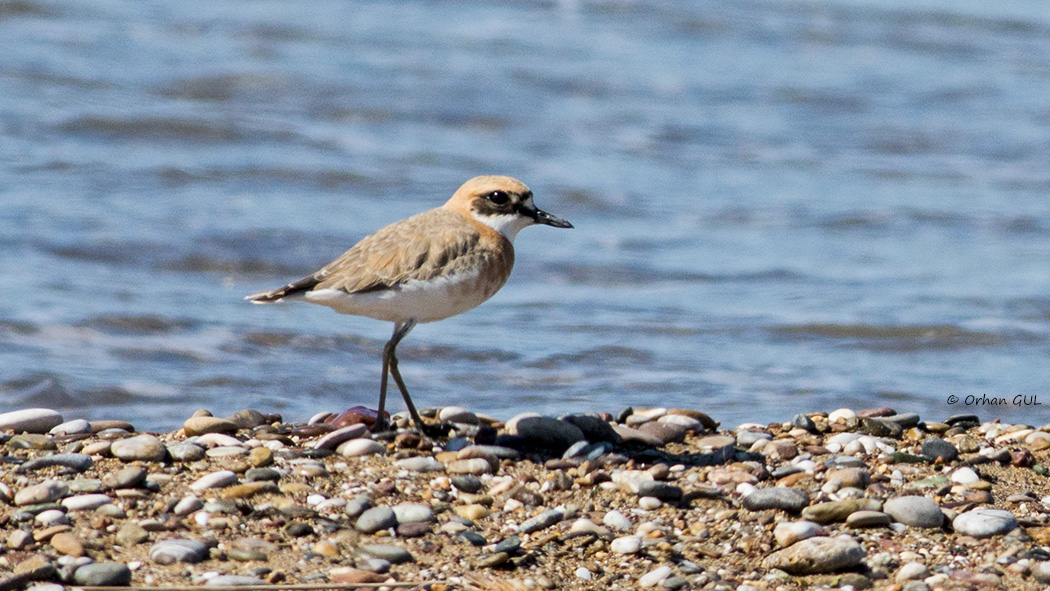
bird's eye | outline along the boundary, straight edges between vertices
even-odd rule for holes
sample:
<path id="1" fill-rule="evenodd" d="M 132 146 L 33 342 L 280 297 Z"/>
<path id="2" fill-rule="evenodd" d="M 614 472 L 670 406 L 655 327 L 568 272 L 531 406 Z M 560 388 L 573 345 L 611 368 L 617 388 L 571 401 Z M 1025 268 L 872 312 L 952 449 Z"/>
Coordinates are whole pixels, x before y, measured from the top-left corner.
<path id="1" fill-rule="evenodd" d="M 506 192 L 497 190 L 489 193 L 486 197 L 489 201 L 495 205 L 500 206 L 507 204 L 510 200 L 510 195 Z"/>

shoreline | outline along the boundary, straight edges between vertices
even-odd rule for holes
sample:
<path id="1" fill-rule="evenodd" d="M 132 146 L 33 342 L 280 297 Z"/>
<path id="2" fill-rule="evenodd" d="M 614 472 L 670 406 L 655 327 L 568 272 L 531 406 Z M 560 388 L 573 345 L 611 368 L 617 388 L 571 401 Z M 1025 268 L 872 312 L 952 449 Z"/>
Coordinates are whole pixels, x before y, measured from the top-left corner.
<path id="1" fill-rule="evenodd" d="M 743 424 L 727 430 L 701 412 L 688 409 L 628 409 L 617 414 L 568 415 L 561 418 L 520 415 L 504 423 L 455 406 L 424 413 L 452 427 L 448 434 L 428 441 L 410 428 L 402 413 L 393 417 L 398 429 L 373 435 L 353 418 L 319 414 L 306 423 L 284 423 L 279 416 L 246 410 L 221 419 L 199 411 L 173 433 L 135 433 L 132 421 L 70 421 L 48 408 L 0 413 L 0 499 L 1 589 L 38 585 L 169 587 L 236 585 L 262 586 L 394 584 L 433 589 L 806 589 L 820 586 L 909 590 L 991 587 L 1040 589 L 1050 582 L 1050 426 L 1010 425 L 961 414 L 936 422 L 885 408 L 797 414 L 778 424 Z"/>

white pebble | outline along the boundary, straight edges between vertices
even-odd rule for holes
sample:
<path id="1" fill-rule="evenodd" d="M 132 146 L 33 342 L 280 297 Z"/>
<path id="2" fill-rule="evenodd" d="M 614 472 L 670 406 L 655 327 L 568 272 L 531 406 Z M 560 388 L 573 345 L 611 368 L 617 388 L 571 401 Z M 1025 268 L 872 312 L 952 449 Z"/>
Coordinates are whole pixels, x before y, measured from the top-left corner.
<path id="1" fill-rule="evenodd" d="M 664 565 L 653 570 L 640 577 L 638 583 L 640 588 L 648 588 L 656 585 L 668 577 L 669 577 L 672 571 L 671 567 Z"/>
<path id="2" fill-rule="evenodd" d="M 587 568 L 583 567 L 579 567 L 575 572 L 576 577 L 582 580 L 586 580 L 588 581 L 592 579 L 592 574 Z"/>
<path id="3" fill-rule="evenodd" d="M 960 484 L 968 484 L 976 482 L 980 480 L 979 476 L 975 471 L 968 467 L 963 467 L 952 473 L 951 478 L 952 481 Z"/>
<path id="4" fill-rule="evenodd" d="M 610 544 L 610 550 L 617 554 L 634 554 L 640 551 L 642 546 L 642 540 L 636 536 L 624 536 L 613 540 Z"/>
<path id="5" fill-rule="evenodd" d="M 649 496 L 645 496 L 640 498 L 638 503 L 640 508 L 647 510 L 654 510 L 660 507 L 662 503 L 658 498 Z"/>
<path id="6" fill-rule="evenodd" d="M 603 519 L 603 524 L 606 526 L 615 530 L 626 531 L 631 530 L 632 526 L 630 520 L 618 511 L 614 510 L 606 513 Z"/>

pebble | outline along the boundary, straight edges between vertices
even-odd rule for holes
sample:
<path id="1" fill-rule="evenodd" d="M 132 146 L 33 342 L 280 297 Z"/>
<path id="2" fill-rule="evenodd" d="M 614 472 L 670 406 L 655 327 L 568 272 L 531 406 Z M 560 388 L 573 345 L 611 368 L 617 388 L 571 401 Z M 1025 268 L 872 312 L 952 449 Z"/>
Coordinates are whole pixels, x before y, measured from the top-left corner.
<path id="1" fill-rule="evenodd" d="M 468 530 L 464 530 L 455 535 L 456 537 L 465 541 L 474 546 L 483 546 L 488 542 L 485 538 L 476 532 Z"/>
<path id="2" fill-rule="evenodd" d="M 371 455 L 381 455 L 386 453 L 386 446 L 382 443 L 371 439 L 363 438 L 359 438 L 346 441 L 338 445 L 335 452 L 345 457 L 359 457 Z"/>
<path id="3" fill-rule="evenodd" d="M 477 425 L 480 421 L 477 415 L 465 408 L 458 406 L 449 406 L 441 409 L 438 415 L 438 420 L 454 423 Z"/>
<path id="4" fill-rule="evenodd" d="M 860 564 L 865 555 L 863 548 L 854 540 L 847 536 L 833 538 L 827 537 L 814 537 L 800 541 L 788 547 L 770 554 L 763 563 L 766 568 L 777 568 L 794 575 L 824 574 L 854 568 Z"/>
<path id="5" fill-rule="evenodd" d="M 172 510 L 175 515 L 182 516 L 186 516 L 203 508 L 203 504 L 197 496 L 191 494 L 183 497 L 179 500 Z"/>
<path id="6" fill-rule="evenodd" d="M 882 509 L 882 504 L 875 499 L 845 499 L 838 501 L 830 501 L 811 505 L 802 510 L 801 515 L 803 519 L 822 524 L 845 521 L 848 516 L 854 512 L 864 510 L 878 511 Z"/>
<path id="7" fill-rule="evenodd" d="M 971 484 L 980 481 L 980 476 L 972 469 L 968 467 L 964 467 L 956 470 L 952 473 L 950 478 L 952 482 L 963 484 Z"/>
<path id="8" fill-rule="evenodd" d="M 455 460 L 447 464 L 446 469 L 449 474 L 464 475 L 480 475 L 493 473 L 496 469 L 489 460 L 482 458 L 465 459 Z"/>
<path id="9" fill-rule="evenodd" d="M 606 526 L 615 530 L 623 531 L 627 531 L 631 530 L 633 526 L 628 518 L 618 511 L 613 510 L 606 513 L 601 522 Z"/>
<path id="10" fill-rule="evenodd" d="M 206 455 L 206 450 L 202 447 L 192 443 L 181 442 L 168 445 L 167 450 L 173 460 L 179 462 L 194 462 L 204 459 Z"/>
<path id="11" fill-rule="evenodd" d="M 511 536 L 496 544 L 494 551 L 497 553 L 503 552 L 512 555 L 518 552 L 521 547 L 521 539 L 517 536 Z"/>
<path id="12" fill-rule="evenodd" d="M 959 455 L 958 449 L 950 443 L 938 437 L 929 437 L 922 441 L 922 448 L 921 455 L 925 458 L 931 461 L 940 459 L 947 463 L 956 460 Z"/>
<path id="13" fill-rule="evenodd" d="M 243 575 L 219 575 L 208 579 L 205 583 L 203 587 L 227 587 L 250 586 L 269 586 L 269 582 L 263 579 L 251 576 Z"/>
<path id="14" fill-rule="evenodd" d="M 106 488 L 111 489 L 136 488 L 141 486 L 145 483 L 148 472 L 146 469 L 140 466 L 129 466 L 112 473 L 106 474 L 102 479 L 102 483 Z"/>
<path id="15" fill-rule="evenodd" d="M 396 527 L 398 522 L 396 514 L 392 508 L 384 506 L 368 509 L 359 516 L 355 523 L 355 528 L 363 533 L 370 534 L 382 530 Z"/>
<path id="16" fill-rule="evenodd" d="M 395 465 L 399 468 L 413 472 L 443 472 L 446 468 L 443 463 L 430 456 L 417 456 L 396 461 Z"/>
<path id="17" fill-rule="evenodd" d="M 457 475 L 450 477 L 451 484 L 461 491 L 471 494 L 475 494 L 484 488 L 484 485 L 480 479 L 473 475 Z"/>
<path id="18" fill-rule="evenodd" d="M 178 562 L 195 563 L 202 561 L 208 556 L 208 547 L 200 541 L 189 539 L 167 539 L 153 545 L 149 552 L 150 559 L 158 564 L 165 565 Z"/>
<path id="19" fill-rule="evenodd" d="M 113 456 L 127 462 L 135 461 L 162 462 L 167 456 L 167 449 L 156 436 L 149 434 L 142 434 L 111 442 L 110 451 Z"/>
<path id="20" fill-rule="evenodd" d="M 227 470 L 222 470 L 207 474 L 199 478 L 188 486 L 193 491 L 199 493 L 205 490 L 217 488 L 224 488 L 238 483 L 238 477 L 234 472 Z"/>
<path id="21" fill-rule="evenodd" d="M 98 562 L 84 565 L 76 569 L 73 574 L 73 582 L 78 585 L 89 586 L 127 586 L 131 584 L 132 573 L 128 565 L 112 562 Z"/>
<path id="22" fill-rule="evenodd" d="M 409 551 L 398 546 L 383 544 L 367 544 L 359 547 L 360 552 L 370 557 L 387 561 L 392 564 L 401 564 L 415 561 Z"/>
<path id="23" fill-rule="evenodd" d="M 54 435 L 69 435 L 90 434 L 92 431 L 91 425 L 86 419 L 74 419 L 57 425 L 49 430 L 49 434 Z"/>
<path id="24" fill-rule="evenodd" d="M 1032 569 L 1032 576 L 1037 581 L 1044 584 L 1050 584 L 1050 562 L 1046 561 L 1042 561 L 1037 563 Z"/>
<path id="25" fill-rule="evenodd" d="M 10 430 L 16 433 L 26 433 L 45 434 L 53 428 L 64 422 L 62 415 L 55 411 L 48 409 L 34 408 L 0 413 L 0 431 Z"/>
<path id="26" fill-rule="evenodd" d="M 69 487 L 64 481 L 56 480 L 48 480 L 39 484 L 28 486 L 19 491 L 14 495 L 14 503 L 18 506 L 32 505 L 55 502 L 69 494 Z"/>
<path id="27" fill-rule="evenodd" d="M 545 529 L 554 525 L 562 520 L 564 516 L 563 512 L 558 509 L 552 509 L 541 513 L 521 523 L 517 531 L 523 534 L 528 534 Z"/>
<path id="28" fill-rule="evenodd" d="M 814 537 L 823 534 L 819 524 L 809 521 L 796 521 L 794 522 L 783 522 L 778 524 L 774 530 L 774 537 L 780 546 L 785 547 L 789 546 L 799 541 Z"/>
<path id="29" fill-rule="evenodd" d="M 149 532 L 136 522 L 129 522 L 124 524 L 116 534 L 116 540 L 119 545 L 130 548 L 149 540 Z"/>
<path id="30" fill-rule="evenodd" d="M 638 581 L 639 588 L 651 588 L 670 576 L 672 572 L 671 566 L 664 565 L 652 570 L 641 576 Z"/>
<path id="31" fill-rule="evenodd" d="M 67 525 L 71 522 L 65 512 L 57 509 L 51 509 L 42 511 L 36 515 L 34 522 L 41 527 L 47 528 L 58 525 Z"/>
<path id="32" fill-rule="evenodd" d="M 637 494 L 642 497 L 654 497 L 662 501 L 667 502 L 675 503 L 683 499 L 684 493 L 680 487 L 665 482 L 653 481 L 645 481 L 638 485 Z"/>
<path id="33" fill-rule="evenodd" d="M 925 528 L 938 528 L 942 526 L 944 521 L 944 515 L 939 505 L 931 499 L 920 496 L 904 496 L 890 499 L 885 502 L 882 510 L 894 519 L 899 522 L 912 527 Z"/>
<path id="34" fill-rule="evenodd" d="M 584 414 L 575 414 L 562 417 L 562 420 L 578 427 L 583 433 L 586 441 L 594 443 L 607 443 L 615 445 L 619 445 L 623 442 L 623 438 L 619 435 L 609 422 L 596 416 Z"/>
<path id="35" fill-rule="evenodd" d="M 635 554 L 641 550 L 642 542 L 640 538 L 636 536 L 626 536 L 624 537 L 616 538 L 611 542 L 609 547 L 612 552 L 618 554 Z"/>
<path id="36" fill-rule="evenodd" d="M 742 503 L 743 507 L 752 511 L 759 511 L 773 509 L 777 509 L 792 513 L 798 513 L 809 504 L 809 496 L 805 491 L 793 488 L 779 487 L 757 489 L 743 498 Z"/>
<path id="37" fill-rule="evenodd" d="M 569 422 L 556 419 L 551 417 L 531 416 L 518 420 L 515 424 L 516 432 L 510 433 L 521 436 L 530 448 L 551 450 L 560 454 L 576 442 L 585 440 L 585 436 L 580 428 Z"/>
<path id="38" fill-rule="evenodd" d="M 612 426 L 618 437 L 619 436 L 625 445 L 633 445 L 655 447 L 663 446 L 664 441 L 658 437 L 635 428 L 617 424 Z"/>
<path id="39" fill-rule="evenodd" d="M 329 449 L 334 450 L 341 444 L 350 440 L 363 438 L 368 432 L 368 427 L 362 423 L 357 423 L 331 432 L 323 436 L 314 443 L 312 447 L 315 449 Z"/>
<path id="40" fill-rule="evenodd" d="M 51 580 L 57 576 L 57 572 L 55 567 L 44 555 L 36 554 L 17 563 L 13 571 L 15 576 L 20 576 L 32 581 Z"/>
<path id="41" fill-rule="evenodd" d="M 1018 525 L 1017 520 L 1010 511 L 980 508 L 957 515 L 952 522 L 952 526 L 956 532 L 978 538 L 983 538 L 1004 535 L 1015 529 Z"/>
<path id="42" fill-rule="evenodd" d="M 510 555 L 504 552 L 497 553 L 494 553 L 482 559 L 478 564 L 478 568 L 495 568 L 504 565 L 510 561 Z"/>
<path id="43" fill-rule="evenodd" d="M 84 547 L 76 535 L 68 532 L 60 532 L 51 537 L 50 544 L 55 550 L 64 555 L 76 557 L 84 556 L 85 552 Z"/>
<path id="44" fill-rule="evenodd" d="M 853 513 L 848 516 L 845 522 L 846 526 L 852 528 L 884 527 L 891 525 L 892 519 L 888 514 L 877 511 L 872 511 L 862 510 Z"/>
<path id="45" fill-rule="evenodd" d="M 923 564 L 916 561 L 912 561 L 902 565 L 898 570 L 894 578 L 896 582 L 900 583 L 908 581 L 925 579 L 930 576 L 930 570 Z"/>
<path id="46" fill-rule="evenodd" d="M 68 497 L 62 500 L 61 504 L 68 512 L 72 512 L 93 510 L 106 504 L 112 503 L 113 499 L 109 496 L 105 494 L 87 494 Z"/>
<path id="47" fill-rule="evenodd" d="M 239 426 L 235 423 L 225 419 L 209 416 L 197 416 L 187 419 L 183 424 L 183 430 L 187 436 L 198 436 L 211 433 L 234 434 L 239 430 Z"/>
<path id="48" fill-rule="evenodd" d="M 647 510 L 655 510 L 662 506 L 663 502 L 659 499 L 655 497 L 649 496 L 641 496 L 638 501 L 638 505 L 640 509 Z"/>
<path id="49" fill-rule="evenodd" d="M 29 472 L 54 466 L 59 466 L 70 469 L 76 472 L 83 472 L 91 468 L 94 463 L 92 459 L 89 455 L 81 453 L 58 453 L 32 459 L 27 461 L 19 466 L 16 471 L 20 473 Z"/>
<path id="50" fill-rule="evenodd" d="M 392 509 L 395 515 L 397 523 L 402 524 L 417 522 L 431 522 L 435 521 L 435 516 L 431 508 L 425 505 L 416 503 L 402 503 L 394 506 Z"/>

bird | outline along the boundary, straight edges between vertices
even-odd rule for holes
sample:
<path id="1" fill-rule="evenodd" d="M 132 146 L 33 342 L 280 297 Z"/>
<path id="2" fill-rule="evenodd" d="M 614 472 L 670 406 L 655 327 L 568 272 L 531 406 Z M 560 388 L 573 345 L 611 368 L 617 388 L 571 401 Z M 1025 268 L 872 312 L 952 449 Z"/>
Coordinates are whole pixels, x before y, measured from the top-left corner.
<path id="1" fill-rule="evenodd" d="M 245 296 L 254 304 L 267 304 L 288 300 L 324 305 L 339 313 L 365 317 L 394 323 L 393 334 L 383 347 L 378 416 L 372 430 L 384 430 L 388 376 L 393 378 L 417 427 L 425 433 L 429 431 L 414 405 L 398 369 L 397 346 L 416 325 L 437 321 L 469 311 L 492 297 L 507 281 L 515 261 L 513 242 L 520 229 L 536 224 L 560 228 L 574 228 L 571 223 L 537 208 L 532 191 L 522 182 L 509 176 L 487 175 L 468 179 L 443 205 L 395 222 L 363 238 L 343 254 L 314 273 L 279 288 Z"/>

